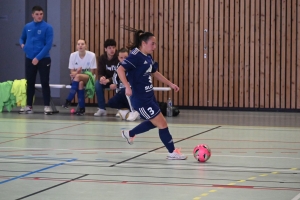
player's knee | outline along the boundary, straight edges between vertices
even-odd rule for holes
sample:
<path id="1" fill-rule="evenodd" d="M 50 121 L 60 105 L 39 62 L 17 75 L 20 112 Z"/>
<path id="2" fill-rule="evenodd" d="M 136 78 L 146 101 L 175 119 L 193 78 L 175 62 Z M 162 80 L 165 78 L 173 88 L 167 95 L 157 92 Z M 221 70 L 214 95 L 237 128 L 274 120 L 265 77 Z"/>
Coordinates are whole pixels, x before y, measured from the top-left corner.
<path id="1" fill-rule="evenodd" d="M 79 83 L 79 88 L 80 90 L 84 89 L 84 83 L 85 82 L 81 81 Z"/>

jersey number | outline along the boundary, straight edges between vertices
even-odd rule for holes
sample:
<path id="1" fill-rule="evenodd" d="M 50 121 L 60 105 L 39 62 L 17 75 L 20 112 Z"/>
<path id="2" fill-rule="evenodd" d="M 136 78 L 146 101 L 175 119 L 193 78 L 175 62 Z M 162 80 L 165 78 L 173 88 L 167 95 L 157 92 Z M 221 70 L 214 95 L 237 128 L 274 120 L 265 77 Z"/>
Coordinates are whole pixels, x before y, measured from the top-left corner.
<path id="1" fill-rule="evenodd" d="M 154 112 L 153 109 L 151 108 L 153 107 L 150 107 L 147 109 L 151 116 L 152 114 L 153 116 Z"/>

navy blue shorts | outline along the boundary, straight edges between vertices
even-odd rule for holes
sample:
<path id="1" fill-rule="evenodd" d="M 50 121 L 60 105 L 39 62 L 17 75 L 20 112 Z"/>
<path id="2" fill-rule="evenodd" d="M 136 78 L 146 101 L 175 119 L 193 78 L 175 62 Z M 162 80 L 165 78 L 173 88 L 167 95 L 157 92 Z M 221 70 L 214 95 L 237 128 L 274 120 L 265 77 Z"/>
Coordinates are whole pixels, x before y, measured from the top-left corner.
<path id="1" fill-rule="evenodd" d="M 133 108 L 140 113 L 140 117 L 143 119 L 148 120 L 155 118 L 161 111 L 159 106 L 156 100 L 154 99 L 153 101 L 149 101 L 149 103 L 137 104 L 139 103 L 134 103 Z"/>

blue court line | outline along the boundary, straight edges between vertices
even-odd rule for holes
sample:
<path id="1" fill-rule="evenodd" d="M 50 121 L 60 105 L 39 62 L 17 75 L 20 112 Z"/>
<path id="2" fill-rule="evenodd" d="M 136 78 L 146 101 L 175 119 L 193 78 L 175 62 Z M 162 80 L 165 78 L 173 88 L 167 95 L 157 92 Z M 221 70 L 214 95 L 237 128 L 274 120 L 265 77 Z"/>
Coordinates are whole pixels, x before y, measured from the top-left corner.
<path id="1" fill-rule="evenodd" d="M 44 168 L 34 171 L 18 176 L 5 180 L 0 182 L 0 185 L 11 181 L 25 177 L 33 174 L 38 173 L 42 171 L 43 171 L 56 167 L 63 165 L 68 162 L 72 162 L 78 159 L 73 158 L 75 159 L 66 160 L 68 161 L 60 163 Z"/>

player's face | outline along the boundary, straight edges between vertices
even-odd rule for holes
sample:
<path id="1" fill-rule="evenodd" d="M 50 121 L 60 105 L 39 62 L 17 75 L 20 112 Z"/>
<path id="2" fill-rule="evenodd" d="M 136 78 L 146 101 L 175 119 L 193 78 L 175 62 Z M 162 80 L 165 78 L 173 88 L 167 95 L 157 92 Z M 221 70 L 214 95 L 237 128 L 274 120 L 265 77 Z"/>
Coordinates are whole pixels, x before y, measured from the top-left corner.
<path id="1" fill-rule="evenodd" d="M 84 40 L 78 40 L 77 45 L 77 49 L 80 53 L 81 52 L 86 50 L 86 44 Z"/>
<path id="2" fill-rule="evenodd" d="M 34 11 L 32 14 L 32 15 L 34 22 L 41 22 L 43 19 L 43 11 Z"/>
<path id="3" fill-rule="evenodd" d="M 144 52 L 148 54 L 152 54 L 153 52 L 156 48 L 156 38 L 153 36 L 149 38 L 147 42 L 142 42 L 142 46 L 144 47 L 142 47 Z"/>
<path id="4" fill-rule="evenodd" d="M 118 56 L 118 58 L 119 62 L 123 62 L 123 60 L 124 60 L 128 57 L 128 53 L 126 52 L 120 52 Z"/>
<path id="5" fill-rule="evenodd" d="M 105 48 L 105 50 L 108 56 L 113 56 L 116 52 L 116 47 L 114 46 L 107 46 L 109 47 Z"/>

